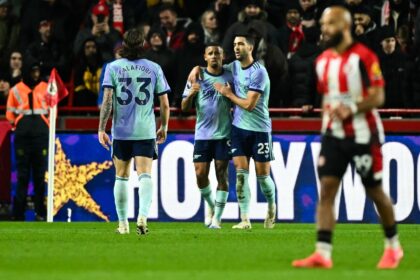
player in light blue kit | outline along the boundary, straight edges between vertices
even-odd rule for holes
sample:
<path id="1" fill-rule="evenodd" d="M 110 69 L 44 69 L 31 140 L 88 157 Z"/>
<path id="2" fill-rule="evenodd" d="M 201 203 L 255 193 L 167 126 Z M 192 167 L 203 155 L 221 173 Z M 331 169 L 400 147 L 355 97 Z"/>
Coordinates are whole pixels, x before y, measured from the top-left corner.
<path id="1" fill-rule="evenodd" d="M 264 228 L 274 228 L 276 219 L 275 185 L 270 175 L 270 161 L 272 160 L 271 121 L 269 117 L 268 106 L 270 87 L 270 81 L 265 67 L 253 59 L 252 54 L 255 40 L 247 34 L 235 36 L 234 43 L 234 51 L 237 60 L 224 67 L 232 71 L 234 81 L 233 90 L 230 84 L 214 83 L 215 89 L 228 98 L 235 104 L 233 123 L 231 137 L 231 151 L 236 170 L 236 185 L 237 197 L 241 213 L 241 222 L 232 228 L 237 229 L 251 229 L 249 214 L 250 192 L 248 179 L 249 173 L 249 161 L 251 157 L 254 159 L 257 178 L 262 191 L 268 202 L 268 210 L 264 224 Z M 189 80 L 194 81 L 200 72 L 195 67 L 190 75 Z"/>
<path id="2" fill-rule="evenodd" d="M 134 159 L 139 182 L 139 199 L 140 203 L 137 222 L 137 234 L 148 234 L 147 219 L 152 199 L 153 184 L 151 178 L 152 161 L 157 157 L 156 143 L 160 144 L 166 141 L 169 115 L 169 104 L 167 94 L 171 91 L 160 66 L 148 60 L 143 58 L 144 35 L 140 30 L 130 29 L 124 35 L 122 58 L 107 65 L 102 85 L 104 89 L 104 98 L 100 113 L 100 121 L 98 135 L 100 144 L 107 149 L 112 145 L 112 154 L 116 172 L 116 178 L 114 188 L 114 195 L 119 224 L 116 233 L 129 234 L 128 213 L 128 180 L 130 172 L 130 164 L 133 157 Z M 155 95 L 159 96 L 161 123 L 160 129 L 156 130 L 153 100 Z M 112 143 L 105 131 L 106 125 L 112 109 L 113 113 L 112 130 Z"/>
<path id="3" fill-rule="evenodd" d="M 207 67 L 203 70 L 203 79 L 192 84 L 188 82 L 183 94 L 182 111 L 189 111 L 194 103 L 197 115 L 195 133 L 194 153 L 193 158 L 196 174 L 197 184 L 202 196 L 206 202 L 208 209 L 205 221 L 205 225 L 216 229 L 221 229 L 221 217 L 228 198 L 228 165 L 231 158 L 230 153 L 230 138 L 232 118 L 231 111 L 231 101 L 215 90 L 213 84 L 217 82 L 222 83 L 233 82 L 231 71 L 223 69 L 223 49 L 218 44 L 212 44 L 205 47 L 204 59 L 207 63 Z M 211 162 L 214 159 L 216 175 L 218 182 L 215 200 L 212 194 L 212 190 L 208 176 Z"/>

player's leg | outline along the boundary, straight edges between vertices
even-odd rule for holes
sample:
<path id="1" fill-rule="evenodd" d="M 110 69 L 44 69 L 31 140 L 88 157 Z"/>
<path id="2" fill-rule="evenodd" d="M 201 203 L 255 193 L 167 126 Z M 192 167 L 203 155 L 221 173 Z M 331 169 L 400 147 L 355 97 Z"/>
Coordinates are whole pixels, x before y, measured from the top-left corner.
<path id="1" fill-rule="evenodd" d="M 249 175 L 249 161 L 252 151 L 248 142 L 249 132 L 238 128 L 232 125 L 231 138 L 231 151 L 236 172 L 236 193 L 241 215 L 241 222 L 237 225 L 233 226 L 234 229 L 250 229 L 251 225 L 249 217 L 249 211 L 250 197 L 251 197 L 248 179 Z"/>
<path id="2" fill-rule="evenodd" d="M 150 208 L 152 202 L 153 188 L 153 183 L 151 177 L 151 172 L 152 168 L 153 158 L 142 156 L 135 156 L 135 162 L 139 183 L 139 208 L 137 222 L 137 233 L 141 235 L 148 233 L 147 220 Z"/>
<path id="3" fill-rule="evenodd" d="M 335 224 L 334 204 L 336 195 L 340 186 L 341 179 L 344 174 L 350 160 L 346 153 L 345 143 L 341 140 L 325 136 L 322 141 L 320 155 L 318 161 L 318 174 L 321 186 L 320 195 L 317 207 L 316 219 L 317 223 L 317 237 L 315 253 L 304 259 L 296 260 L 291 264 L 295 267 L 316 268 L 331 268 L 333 264 L 331 259 L 332 249 L 332 237 Z"/>
<path id="4" fill-rule="evenodd" d="M 113 144 L 112 150 L 113 156 L 113 160 L 116 171 L 116 175 L 113 192 L 114 192 L 114 200 L 117 214 L 119 222 L 119 226 L 116 231 L 117 233 L 124 234 L 129 234 L 128 211 L 128 183 L 130 172 L 130 168 L 132 157 L 131 158 L 132 149 L 132 145 L 131 141 L 113 140 Z"/>
<path id="5" fill-rule="evenodd" d="M 270 162 L 259 162 L 255 161 L 255 166 L 257 177 L 261 190 L 265 197 L 268 203 L 268 208 L 266 217 L 264 223 L 264 227 L 269 229 L 274 228 L 276 219 L 276 201 L 275 184 L 270 175 Z"/>
<path id="6" fill-rule="evenodd" d="M 128 213 L 128 182 L 130 173 L 130 169 L 131 159 L 127 160 L 121 160 L 114 156 L 113 160 L 116 171 L 116 175 L 113 192 L 114 192 L 114 200 L 117 214 L 119 222 L 119 226 L 117 229 L 117 233 L 124 234 L 129 234 Z"/>
<path id="7" fill-rule="evenodd" d="M 221 228 L 221 219 L 227 200 L 229 192 L 228 191 L 228 168 L 229 160 L 215 160 L 215 165 L 216 175 L 218 183 L 216 194 L 215 207 L 215 213 L 212 221 L 211 228 Z"/>
<path id="8" fill-rule="evenodd" d="M 392 269 L 398 267 L 399 263 L 403 256 L 403 251 L 400 244 L 397 231 L 397 226 L 392 203 L 390 198 L 384 191 L 382 187 L 382 160 L 381 146 L 378 140 L 374 139 L 373 143 L 369 145 L 357 145 L 356 148 L 358 151 L 356 155 L 353 159 L 357 171 L 361 177 L 366 190 L 367 195 L 372 199 L 378 211 L 384 231 L 385 237 L 385 248 L 383 256 L 378 264 L 378 268 L 383 269 Z"/>
<path id="9" fill-rule="evenodd" d="M 196 140 L 194 144 L 193 160 L 195 168 L 197 184 L 201 194 L 205 202 L 207 210 L 206 209 L 207 214 L 204 222 L 205 226 L 210 226 L 211 222 L 214 215 L 215 202 L 213 194 L 208 175 L 209 175 L 210 165 L 212 160 L 214 156 L 214 140 Z"/>
<path id="10" fill-rule="evenodd" d="M 268 206 L 266 218 L 264 222 L 264 228 L 274 228 L 275 224 L 276 216 L 276 200 L 275 185 L 270 175 L 270 162 L 273 158 L 272 152 L 271 133 L 256 132 L 254 133 L 253 150 L 253 158 L 255 162 L 255 168 L 257 177 L 261 190 L 265 197 L 268 203 Z"/>
<path id="11" fill-rule="evenodd" d="M 202 197 L 204 199 L 207 209 L 207 214 L 204 222 L 205 226 L 210 226 L 214 213 L 215 203 L 211 185 L 208 177 L 209 173 L 210 167 L 211 162 L 194 162 L 197 184 Z"/>
<path id="12" fill-rule="evenodd" d="M 249 157 L 243 156 L 234 156 L 233 160 L 236 172 L 236 190 L 237 198 L 240 210 L 241 222 L 233 227 L 235 229 L 251 229 L 251 225 L 249 217 L 249 208 L 251 195 L 249 185 Z"/>

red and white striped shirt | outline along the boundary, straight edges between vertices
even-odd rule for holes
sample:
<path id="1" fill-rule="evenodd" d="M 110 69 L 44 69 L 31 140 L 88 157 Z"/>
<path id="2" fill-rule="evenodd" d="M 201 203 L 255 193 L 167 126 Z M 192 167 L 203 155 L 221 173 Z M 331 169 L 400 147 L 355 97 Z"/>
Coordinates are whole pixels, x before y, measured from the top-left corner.
<path id="1" fill-rule="evenodd" d="M 361 144 L 366 144 L 370 142 L 372 136 L 377 136 L 382 143 L 384 140 L 384 135 L 382 123 L 378 112 L 374 109 L 368 112 L 358 113 L 343 121 L 336 119 L 331 119 L 328 112 L 340 104 L 358 103 L 368 96 L 368 88 L 373 86 L 384 87 L 384 81 L 377 56 L 365 46 L 359 43 L 355 43 L 343 53 L 339 54 L 329 49 L 325 51 L 317 58 L 316 63 L 317 85 L 319 93 L 323 94 L 323 106 L 322 133 L 334 137 L 342 139 L 347 138 L 354 138 L 355 142 Z"/>

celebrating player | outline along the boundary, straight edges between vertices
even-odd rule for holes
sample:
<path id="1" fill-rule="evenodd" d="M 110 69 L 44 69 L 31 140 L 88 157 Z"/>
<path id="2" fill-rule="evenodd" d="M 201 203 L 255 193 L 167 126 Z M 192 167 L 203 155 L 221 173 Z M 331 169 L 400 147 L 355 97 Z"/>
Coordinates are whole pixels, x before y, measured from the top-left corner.
<path id="1" fill-rule="evenodd" d="M 121 234 L 129 234 L 129 226 L 127 217 L 128 205 L 128 180 L 130 172 L 130 164 L 133 156 L 139 182 L 139 209 L 137 223 L 137 234 L 148 234 L 147 219 L 152 199 L 153 184 L 151 178 L 152 161 L 157 157 L 156 143 L 161 144 L 166 140 L 169 115 L 169 104 L 167 94 L 171 91 L 160 66 L 142 57 L 144 40 L 144 35 L 140 30 L 130 29 L 125 33 L 123 43 L 122 58 L 111 63 L 107 66 L 102 86 L 104 87 L 104 98 L 100 113 L 100 121 L 98 133 L 99 142 L 104 148 L 109 149 L 109 145 L 112 145 L 113 160 L 116 168 L 116 178 L 114 188 L 114 195 L 119 224 L 117 232 Z M 160 107 L 161 125 L 157 132 L 153 107 L 154 94 L 159 97 Z M 106 125 L 112 109 L 113 110 L 112 143 L 105 131 Z"/>
<path id="2" fill-rule="evenodd" d="M 351 15 L 347 10 L 341 7 L 332 7 L 325 10 L 321 19 L 322 41 L 327 49 L 316 59 L 316 70 L 318 81 L 318 89 L 323 95 L 323 111 L 322 132 L 323 136 L 318 164 L 318 173 L 321 185 L 321 192 L 317 210 L 317 240 L 315 253 L 305 259 L 294 261 L 292 266 L 310 268 L 316 267 L 325 268 L 330 268 L 334 265 L 331 259 L 332 245 L 332 235 L 335 223 L 334 210 L 334 202 L 342 178 L 349 163 L 353 163 L 357 172 L 361 177 L 367 194 L 373 201 L 379 213 L 385 234 L 385 251 L 378 265 L 379 269 L 389 269 L 396 268 L 404 255 L 398 239 L 396 222 L 391 201 L 382 188 L 382 162 L 381 145 L 384 140 L 383 127 L 378 113 L 375 108 L 384 104 L 384 82 L 377 58 L 374 53 L 361 44 L 353 41 L 351 34 Z"/>
<path id="3" fill-rule="evenodd" d="M 218 44 L 212 44 L 205 48 L 204 58 L 208 65 L 204 70 L 203 79 L 192 84 L 188 82 L 184 91 L 182 105 L 182 111 L 190 111 L 194 100 L 197 116 L 195 132 L 194 155 L 194 162 L 198 186 L 202 196 L 206 202 L 208 207 L 208 214 L 205 219 L 205 225 L 217 229 L 221 229 L 221 217 L 228 198 L 228 175 L 227 171 L 230 158 L 230 138 L 232 118 L 231 115 L 231 102 L 215 90 L 213 84 L 217 82 L 222 83 L 232 82 L 232 77 L 231 72 L 223 69 L 223 50 Z M 214 200 L 208 176 L 211 162 L 214 159 L 216 175 L 218 182 L 216 194 L 216 200 Z"/>
<path id="4" fill-rule="evenodd" d="M 236 170 L 236 187 L 237 197 L 241 213 L 241 222 L 233 227 L 235 229 L 251 229 L 251 225 L 249 217 L 250 192 L 248 179 L 249 173 L 249 161 L 251 157 L 254 159 L 257 178 L 262 191 L 268 202 L 268 209 L 266 218 L 264 224 L 264 228 L 274 228 L 276 217 L 275 190 L 275 185 L 270 176 L 270 162 L 272 158 L 271 127 L 271 121 L 269 117 L 268 104 L 270 89 L 270 81 L 265 67 L 253 59 L 252 54 L 254 46 L 254 39 L 245 33 L 244 35 L 237 35 L 234 40 L 234 49 L 236 60 L 224 68 L 231 70 L 233 75 L 235 94 L 230 84 L 215 83 L 214 86 L 216 90 L 229 99 L 235 104 L 231 137 L 231 150 L 234 163 Z M 190 75 L 192 81 L 199 73 L 198 68 L 194 68 Z"/>

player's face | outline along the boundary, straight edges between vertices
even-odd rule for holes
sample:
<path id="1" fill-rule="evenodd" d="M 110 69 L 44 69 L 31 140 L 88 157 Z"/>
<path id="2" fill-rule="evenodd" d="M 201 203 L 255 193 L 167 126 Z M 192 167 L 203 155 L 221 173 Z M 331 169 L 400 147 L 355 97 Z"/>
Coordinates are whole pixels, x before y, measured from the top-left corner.
<path id="1" fill-rule="evenodd" d="M 207 63 L 207 65 L 213 68 L 221 68 L 223 63 L 223 51 L 221 47 L 216 46 L 206 47 L 204 58 Z"/>
<path id="2" fill-rule="evenodd" d="M 240 61 L 241 61 L 249 56 L 250 53 L 252 53 L 253 47 L 247 41 L 245 37 L 235 37 L 234 42 L 234 48 L 235 58 Z"/>
<path id="3" fill-rule="evenodd" d="M 325 48 L 329 48 L 334 47 L 340 44 L 343 39 L 344 24 L 343 20 L 336 17 L 334 17 L 332 13 L 326 13 L 328 14 L 324 14 L 320 21 L 321 27 L 322 38 L 321 42 L 322 44 Z"/>

